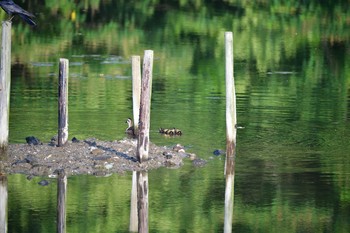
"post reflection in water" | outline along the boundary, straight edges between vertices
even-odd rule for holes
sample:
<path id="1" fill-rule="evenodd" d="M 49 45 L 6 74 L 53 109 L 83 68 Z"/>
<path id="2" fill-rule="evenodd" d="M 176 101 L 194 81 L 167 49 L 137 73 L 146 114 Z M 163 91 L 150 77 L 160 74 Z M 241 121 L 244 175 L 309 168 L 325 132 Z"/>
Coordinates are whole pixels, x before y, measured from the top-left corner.
<path id="1" fill-rule="evenodd" d="M 0 233 L 7 233 L 7 215 L 8 199 L 7 180 L 7 176 L 3 174 L 0 174 Z"/>
<path id="2" fill-rule="evenodd" d="M 131 196 L 130 211 L 130 218 L 129 231 L 132 232 L 137 232 L 138 230 L 138 220 L 137 201 L 137 175 L 136 171 L 133 171 L 132 180 Z"/>
<path id="3" fill-rule="evenodd" d="M 145 233 L 149 232 L 148 231 L 148 172 L 144 171 L 139 171 L 141 172 L 137 172 L 137 185 L 138 213 L 138 232 Z"/>
<path id="4" fill-rule="evenodd" d="M 235 157 L 227 157 L 226 160 L 226 178 L 225 193 L 225 197 L 224 226 L 224 231 L 225 233 L 230 232 L 232 232 L 232 228 L 234 200 L 234 190 L 235 164 Z"/>
<path id="5" fill-rule="evenodd" d="M 65 233 L 66 231 L 66 207 L 67 187 L 67 177 L 64 170 L 60 170 L 59 172 L 58 170 L 57 185 L 57 233 Z"/>

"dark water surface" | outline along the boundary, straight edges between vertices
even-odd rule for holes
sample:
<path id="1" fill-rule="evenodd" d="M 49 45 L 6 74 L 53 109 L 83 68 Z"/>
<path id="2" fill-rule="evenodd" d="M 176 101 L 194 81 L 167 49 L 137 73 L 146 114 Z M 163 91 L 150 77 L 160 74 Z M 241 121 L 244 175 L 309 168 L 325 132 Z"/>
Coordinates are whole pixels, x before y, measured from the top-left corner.
<path id="1" fill-rule="evenodd" d="M 238 114 L 237 149 L 233 232 L 350 232 L 350 161 L 349 82 L 350 78 L 349 15 L 348 1 L 321 2 L 317 1 L 258 1 L 254 4 L 249 1 L 147 1 L 133 2 L 112 0 L 75 2 L 27 1 L 21 5 L 37 15 L 37 27 L 32 29 L 17 19 L 13 20 L 10 143 L 23 143 L 26 136 L 33 135 L 47 143 L 57 130 L 57 113 L 58 61 L 61 56 L 70 60 L 69 95 L 69 134 L 78 138 L 95 137 L 102 140 L 112 140 L 125 138 L 126 119 L 132 116 L 131 79 L 131 55 L 142 55 L 145 49 L 154 49 L 154 65 L 150 140 L 156 144 L 171 146 L 181 142 L 187 150 L 208 161 L 205 167 L 195 168 L 188 159 L 182 168 L 174 170 L 164 168 L 149 172 L 149 232 L 223 232 L 224 214 L 225 178 L 223 174 L 225 158 L 211 153 L 216 149 L 225 149 L 225 100 L 224 31 L 234 31 L 235 74 Z M 76 176 L 68 178 L 67 215 L 67 232 L 128 232 L 130 207 L 131 173 L 120 175 L 114 174 L 108 177 Z M 51 183 L 47 186 L 39 186 L 40 176 L 30 180 L 20 174 L 8 176 L 8 232 L 56 232 L 56 180 L 47 178 Z M 160 127 L 178 127 L 184 132 L 183 137 L 165 138 L 157 132 Z"/>

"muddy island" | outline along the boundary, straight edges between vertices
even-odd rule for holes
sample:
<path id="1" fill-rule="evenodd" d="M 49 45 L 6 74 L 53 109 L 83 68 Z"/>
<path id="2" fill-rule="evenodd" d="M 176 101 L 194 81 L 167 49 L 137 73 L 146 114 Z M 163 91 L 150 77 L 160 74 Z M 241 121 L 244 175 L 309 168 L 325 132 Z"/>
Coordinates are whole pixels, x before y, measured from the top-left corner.
<path id="1" fill-rule="evenodd" d="M 203 165 L 205 161 L 197 158 L 192 154 L 186 153 L 183 147 L 179 145 L 172 147 L 161 147 L 150 143 L 149 150 L 149 160 L 143 163 L 138 162 L 136 156 L 136 150 L 137 140 L 128 139 L 107 142 L 91 138 L 92 139 L 68 141 L 65 146 L 59 147 L 51 143 L 41 143 L 37 145 L 29 144 L 10 144 L 8 148 L 8 157 L 7 161 L 3 162 L 3 169 L 7 174 L 18 173 L 25 174 L 29 176 L 45 176 L 54 177 L 58 171 L 63 169 L 67 175 L 72 175 L 87 174 L 99 176 L 105 176 L 114 173 L 123 173 L 127 171 L 138 171 L 155 169 L 161 167 L 178 168 L 182 166 L 184 159 L 192 159 L 195 165 Z"/>

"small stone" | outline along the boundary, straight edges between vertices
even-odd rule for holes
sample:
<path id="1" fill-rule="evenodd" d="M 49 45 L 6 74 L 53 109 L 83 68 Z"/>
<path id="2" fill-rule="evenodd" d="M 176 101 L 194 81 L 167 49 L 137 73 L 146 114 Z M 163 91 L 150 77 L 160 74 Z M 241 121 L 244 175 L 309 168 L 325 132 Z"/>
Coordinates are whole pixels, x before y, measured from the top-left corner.
<path id="1" fill-rule="evenodd" d="M 199 159 L 194 159 L 192 162 L 193 166 L 198 167 L 204 167 L 202 166 L 206 165 L 207 161 L 203 159 L 197 158 Z"/>
<path id="2" fill-rule="evenodd" d="M 188 156 L 190 159 L 191 161 L 192 159 L 192 161 L 196 159 L 196 154 L 193 153 L 189 153 Z"/>
<path id="3" fill-rule="evenodd" d="M 166 159 L 170 159 L 174 156 L 172 154 L 166 151 L 165 151 L 162 153 Z"/>
<path id="4" fill-rule="evenodd" d="M 225 154 L 225 151 L 220 149 L 217 149 L 213 151 L 213 154 L 217 156 L 219 156 Z"/>
<path id="5" fill-rule="evenodd" d="M 176 144 L 173 148 L 174 151 L 179 152 L 185 153 L 184 146 L 183 146 L 180 144 Z"/>
<path id="6" fill-rule="evenodd" d="M 26 137 L 26 142 L 30 145 L 40 145 L 42 144 L 39 139 L 33 136 L 30 136 Z"/>
<path id="7" fill-rule="evenodd" d="M 57 178 L 57 174 L 52 173 L 54 174 L 49 174 L 48 177 L 51 178 Z M 56 171 L 55 170 L 55 172 L 56 172 Z"/>
<path id="8" fill-rule="evenodd" d="M 46 186 L 50 184 L 49 183 L 47 180 L 43 180 L 37 183 L 42 186 Z"/>
<path id="9" fill-rule="evenodd" d="M 109 169 L 113 168 L 114 163 L 105 163 L 104 166 L 105 168 L 109 170 Z"/>

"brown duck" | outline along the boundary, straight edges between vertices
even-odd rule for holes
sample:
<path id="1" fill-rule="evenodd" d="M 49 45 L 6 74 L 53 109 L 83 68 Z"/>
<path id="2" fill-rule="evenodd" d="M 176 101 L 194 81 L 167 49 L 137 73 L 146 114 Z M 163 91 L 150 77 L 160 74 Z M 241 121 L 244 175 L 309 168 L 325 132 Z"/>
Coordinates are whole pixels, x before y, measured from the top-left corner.
<path id="1" fill-rule="evenodd" d="M 135 130 L 133 124 L 133 122 L 131 118 L 128 118 L 126 122 L 124 122 L 128 124 L 127 130 L 126 128 L 125 133 L 129 136 L 133 137 L 137 136 L 135 134 Z"/>

